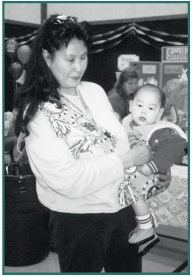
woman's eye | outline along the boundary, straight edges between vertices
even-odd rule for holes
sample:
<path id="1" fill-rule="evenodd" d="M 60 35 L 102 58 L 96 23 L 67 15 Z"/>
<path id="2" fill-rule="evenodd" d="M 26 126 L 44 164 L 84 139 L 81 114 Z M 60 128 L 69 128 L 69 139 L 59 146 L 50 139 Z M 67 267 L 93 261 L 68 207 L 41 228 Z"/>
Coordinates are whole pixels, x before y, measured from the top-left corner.
<path id="1" fill-rule="evenodd" d="M 72 59 L 68 59 L 69 62 L 73 62 L 75 60 Z"/>
<path id="2" fill-rule="evenodd" d="M 86 59 L 86 56 L 84 56 L 80 58 L 83 60 Z"/>

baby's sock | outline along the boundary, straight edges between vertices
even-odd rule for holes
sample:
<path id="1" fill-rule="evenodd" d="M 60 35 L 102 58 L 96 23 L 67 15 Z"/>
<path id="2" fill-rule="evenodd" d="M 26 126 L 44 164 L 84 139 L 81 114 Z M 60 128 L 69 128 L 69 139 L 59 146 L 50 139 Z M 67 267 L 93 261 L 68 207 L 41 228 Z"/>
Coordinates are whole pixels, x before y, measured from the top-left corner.
<path id="1" fill-rule="evenodd" d="M 139 224 L 139 228 L 142 229 L 148 229 L 152 228 L 151 218 L 150 213 L 149 214 L 142 216 L 136 216 L 137 223 Z"/>

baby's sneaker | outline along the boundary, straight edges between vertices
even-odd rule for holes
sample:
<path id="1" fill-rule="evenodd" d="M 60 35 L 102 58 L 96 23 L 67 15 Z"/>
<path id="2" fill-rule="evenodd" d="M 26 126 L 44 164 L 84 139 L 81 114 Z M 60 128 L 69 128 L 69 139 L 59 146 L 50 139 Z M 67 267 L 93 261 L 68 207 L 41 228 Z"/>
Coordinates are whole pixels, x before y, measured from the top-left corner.
<path id="1" fill-rule="evenodd" d="M 128 242 L 132 244 L 135 244 L 139 246 L 149 241 L 154 239 L 155 235 L 153 229 L 154 228 L 146 229 L 140 229 L 139 227 L 135 227 L 137 228 L 130 233 Z"/>

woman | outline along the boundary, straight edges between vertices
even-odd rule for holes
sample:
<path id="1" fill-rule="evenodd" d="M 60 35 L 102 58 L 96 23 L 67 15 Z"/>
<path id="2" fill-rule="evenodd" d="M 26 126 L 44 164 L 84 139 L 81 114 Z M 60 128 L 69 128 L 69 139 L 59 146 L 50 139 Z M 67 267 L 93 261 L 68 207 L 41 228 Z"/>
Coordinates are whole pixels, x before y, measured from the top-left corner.
<path id="1" fill-rule="evenodd" d="M 129 110 L 129 102 L 132 98 L 131 97 L 137 87 L 138 87 L 139 75 L 135 67 L 134 66 L 130 66 L 122 71 L 113 88 L 108 94 L 108 98 L 113 108 L 113 109 L 117 115 L 117 118 L 121 121 L 126 116 L 130 113 Z"/>
<path id="2" fill-rule="evenodd" d="M 129 207 L 119 205 L 117 198 L 118 187 L 124 175 L 124 169 L 142 164 L 149 160 L 152 152 L 144 145 L 130 151 L 126 133 L 115 116 L 105 93 L 101 87 L 93 83 L 80 81 L 86 69 L 88 49 L 92 41 L 92 34 L 88 22 L 78 23 L 76 18 L 56 15 L 52 15 L 43 25 L 36 36 L 27 69 L 25 83 L 16 101 L 18 114 L 16 121 L 16 133 L 20 142 L 25 135 L 25 142 L 30 164 L 36 178 L 38 196 L 41 203 L 51 210 L 51 216 L 49 225 L 58 253 L 61 272 L 100 272 L 104 266 L 106 272 L 141 272 L 141 261 L 137 255 L 138 249 L 127 242 L 129 232 L 135 227 L 133 212 Z M 168 182 L 160 184 L 164 187 L 169 185 L 170 179 L 168 175 Z"/>

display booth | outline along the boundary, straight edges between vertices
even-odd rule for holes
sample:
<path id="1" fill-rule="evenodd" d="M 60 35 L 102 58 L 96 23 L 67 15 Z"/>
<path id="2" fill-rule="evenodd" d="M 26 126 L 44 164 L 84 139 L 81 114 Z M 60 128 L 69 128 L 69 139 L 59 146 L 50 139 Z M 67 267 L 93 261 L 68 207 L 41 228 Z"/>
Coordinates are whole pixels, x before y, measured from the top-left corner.
<path id="1" fill-rule="evenodd" d="M 178 125 L 184 130 L 187 135 L 188 131 L 188 46 L 171 46 L 169 47 L 162 47 L 162 81 L 161 86 L 166 95 L 167 102 L 172 104 L 175 108 L 178 116 Z"/>

